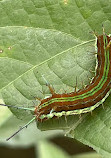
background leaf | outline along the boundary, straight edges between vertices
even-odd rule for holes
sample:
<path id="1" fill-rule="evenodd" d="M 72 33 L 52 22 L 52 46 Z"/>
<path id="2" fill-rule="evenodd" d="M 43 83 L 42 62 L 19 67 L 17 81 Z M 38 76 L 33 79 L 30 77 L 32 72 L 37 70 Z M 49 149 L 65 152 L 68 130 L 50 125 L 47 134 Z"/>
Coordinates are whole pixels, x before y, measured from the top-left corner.
<path id="1" fill-rule="evenodd" d="M 68 154 L 63 151 L 59 149 L 61 148 L 59 148 L 55 145 L 46 141 L 41 142 L 43 141 L 41 141 L 39 144 L 39 150 L 38 148 L 39 153 L 39 157 L 44 158 L 51 158 L 53 155 L 53 158 L 56 158 L 58 155 L 58 158 L 67 158 L 70 156 L 66 155 Z"/>
<path id="2" fill-rule="evenodd" d="M 100 158 L 102 157 L 98 154 L 93 152 L 92 153 L 80 154 L 76 155 L 78 156 L 74 156 L 71 158 L 90 158 L 88 157 L 93 158 Z"/>
<path id="3" fill-rule="evenodd" d="M 0 96 L 6 104 L 28 107 L 33 105 L 32 101 L 34 96 L 42 98 L 50 95 L 49 91 L 42 76 L 43 75 L 50 84 L 52 84 L 57 92 L 64 89 L 68 92 L 73 90 L 75 84 L 76 76 L 78 81 L 78 88 L 82 88 L 82 80 L 85 84 L 89 84 L 89 78 L 91 78 L 95 75 L 90 73 L 90 70 L 94 70 L 95 66 L 95 57 L 93 53 L 95 50 L 95 37 L 88 32 L 96 30 L 100 35 L 102 32 L 102 25 L 104 23 L 105 31 L 108 35 L 111 31 L 111 1 L 96 0 L 92 1 L 89 0 L 85 1 L 69 0 L 65 1 L 61 0 L 28 0 L 30 1 L 22 0 L 9 0 L 5 1 L 0 1 L 0 51 L 0 75 Z M 77 116 L 68 117 L 66 122 L 64 117 L 57 120 L 50 120 L 41 124 L 36 123 L 41 130 L 56 129 L 68 129 L 72 137 L 74 137 L 83 143 L 92 147 L 105 157 L 110 157 L 110 128 L 110 98 L 109 96 L 104 105 L 105 109 L 104 110 L 100 107 L 93 112 L 93 116 L 86 114 L 79 120 Z M 11 111 L 19 118 L 25 121 L 25 122 L 31 119 L 34 115 L 29 112 L 21 110 L 16 110 L 11 107 Z"/>

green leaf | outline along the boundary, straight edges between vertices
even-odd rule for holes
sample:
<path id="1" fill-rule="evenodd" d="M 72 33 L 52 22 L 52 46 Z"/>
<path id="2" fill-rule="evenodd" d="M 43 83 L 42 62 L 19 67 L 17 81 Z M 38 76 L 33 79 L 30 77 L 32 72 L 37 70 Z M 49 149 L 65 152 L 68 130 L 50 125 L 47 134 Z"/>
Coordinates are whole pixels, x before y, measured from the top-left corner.
<path id="1" fill-rule="evenodd" d="M 0 145 L 8 145 L 6 146 L 10 145 L 13 148 L 21 147 L 22 148 L 26 147 L 25 148 L 31 145 L 35 145 L 35 147 L 38 146 L 39 142 L 40 141 L 50 137 L 50 138 L 53 137 L 58 134 L 61 135 L 62 135 L 62 132 L 58 131 L 59 130 L 53 131 L 46 131 L 42 132 L 36 128 L 38 127 L 35 126 L 35 122 L 34 122 L 29 126 L 20 132 L 14 137 L 11 139 L 9 140 L 11 141 L 6 141 L 6 138 L 10 137 L 13 133 L 17 131 L 20 127 L 26 124 L 26 121 L 18 119 L 13 115 L 9 115 L 11 116 L 6 119 L 6 117 L 4 118 L 5 122 L 1 124 L 0 125 Z M 7 111 L 9 111 L 8 109 Z"/>
<path id="2" fill-rule="evenodd" d="M 79 86 L 81 87 L 81 80 L 86 79 L 86 83 L 90 82 L 89 81 L 86 75 L 92 76 L 89 71 L 87 66 L 89 62 L 93 65 L 96 60 L 91 57 L 95 54 L 89 52 L 94 51 L 94 47 L 90 44 L 94 44 L 94 40 L 83 42 L 80 40 L 68 35 L 58 31 L 51 30 L 30 28 L 18 27 L 4 27 L 0 29 L 0 46 L 3 51 L 0 55 L 1 56 L 0 61 L 0 71 L 2 75 L 0 79 L 0 85 L 1 89 L 0 90 L 2 99 L 4 100 L 5 104 L 10 105 L 25 107 L 32 107 L 33 105 L 34 95 L 40 98 L 44 98 L 43 93 L 47 96 L 50 92 L 46 86 L 46 82 L 43 77 L 43 75 L 48 82 L 52 84 L 57 92 L 59 92 L 62 85 L 62 88 L 70 90 L 68 86 L 73 90 L 72 86 L 76 81 L 74 75 L 78 76 L 78 81 L 80 80 Z M 25 121 L 29 121 L 33 117 L 31 113 L 22 109 L 14 109 L 12 106 L 11 110 L 17 117 Z M 55 126 L 51 121 L 47 127 L 42 124 L 38 125 L 40 129 L 44 128 L 46 130 L 50 128 L 53 129 L 63 129 L 60 123 L 56 120 Z M 82 62 L 83 58 L 90 60 L 86 60 L 85 64 Z M 72 80 L 69 84 L 69 80 L 72 75 Z M 81 65 L 77 64 L 81 59 Z M 11 129 L 16 132 L 15 127 Z M 75 54 L 78 49 L 78 55 Z M 71 67 L 72 71 L 68 71 Z M 81 73 L 84 69 L 84 71 L 81 75 Z M 36 101 L 36 106 L 38 103 Z M 65 121 L 63 118 L 63 122 Z M 51 126 L 54 125 L 54 127 Z"/>
<path id="3" fill-rule="evenodd" d="M 69 158 L 69 156 L 67 155 L 68 154 L 63 151 L 61 150 L 63 149 L 61 149 L 55 145 L 51 143 L 50 143 L 47 141 L 41 141 L 39 144 L 37 152 L 38 150 L 39 152 L 39 158 L 53 158 L 51 157 L 55 158 L 59 157 L 57 158 Z"/>
<path id="4" fill-rule="evenodd" d="M 45 95 L 49 93 L 48 87 L 46 87 L 46 82 L 43 77 L 43 75 L 48 82 L 53 85 L 56 91 L 60 91 L 61 85 L 67 85 L 71 86 L 71 85 L 75 84 L 75 75 L 78 76 L 78 84 L 80 79 L 80 82 L 84 77 L 88 80 L 86 75 L 92 75 L 88 71 L 88 64 L 90 69 L 89 62 L 93 64 L 95 60 L 89 52 L 88 50 L 93 51 L 94 47 L 90 46 L 95 40 L 88 41 L 80 43 L 80 40 L 73 37 L 57 31 L 40 29 L 31 28 L 13 27 L 0 28 L 0 45 L 3 51 L 0 55 L 1 56 L 0 61 L 0 70 L 1 74 L 0 83 L 0 91 L 2 96 L 4 100 L 7 105 L 26 106 L 32 106 L 34 97 L 32 96 L 36 96 L 43 99 L 44 95 L 41 92 L 42 90 Z M 25 117 L 25 111 L 12 109 L 13 113 L 15 113 L 19 117 Z M 84 63 L 78 64 L 83 58 L 87 61 Z M 68 81 L 72 75 L 72 81 Z M 78 49 L 78 53 L 76 53 Z M 72 69 L 69 71 L 67 70 Z M 87 51 L 84 50 L 87 49 Z M 73 75 L 72 73 L 73 70 Z"/>
<path id="5" fill-rule="evenodd" d="M 82 88 L 82 80 L 85 84 L 89 84 L 88 78 L 92 78 L 94 75 L 89 72 L 89 70 L 94 70 L 95 66 L 95 57 L 93 53 L 95 49 L 94 42 L 95 44 L 95 37 L 88 32 L 96 30 L 98 34 L 102 33 L 102 24 L 104 24 L 106 34 L 111 32 L 111 2 L 102 0 L 99 1 L 95 0 L 91 1 L 89 0 L 85 1 L 69 0 L 65 1 L 51 0 L 10 0 L 4 1 L 0 0 L 0 5 L 0 69 L 0 96 L 4 101 L 7 104 L 25 107 L 30 107 L 33 105 L 32 101 L 34 96 L 41 98 L 51 95 L 42 76 L 44 75 L 45 78 L 55 89 L 57 93 L 64 89 L 68 92 L 74 90 L 73 88 L 76 82 L 76 76 L 78 83 L 78 88 Z M 58 120 L 54 119 L 49 120 L 43 123 L 37 123 L 37 125 L 41 130 L 56 129 L 67 129 L 71 136 L 92 147 L 105 157 L 110 157 L 110 145 L 110 111 L 110 97 L 105 101 L 104 108 L 100 107 L 93 112 L 93 116 L 86 114 L 81 117 L 81 119 L 77 116 L 71 116 L 66 119 L 63 117 Z M 26 122 L 32 118 L 33 114 L 27 111 L 14 109 L 12 107 L 11 110 L 18 118 L 22 119 Z M 5 121 L 9 117 L 3 116 Z M 35 105 L 39 105 L 38 101 Z"/>
<path id="6" fill-rule="evenodd" d="M 80 154 L 78 154 L 77 156 L 73 156 L 70 158 L 102 158 L 99 154 L 92 152 L 93 153 L 89 152 L 88 153 Z"/>
<path id="7" fill-rule="evenodd" d="M 110 130 L 111 126 L 111 108 L 110 104 L 111 100 L 111 96 L 109 96 L 105 102 L 104 105 L 104 110 L 102 106 L 101 106 L 92 112 L 92 117 L 90 114 L 86 115 L 85 119 L 81 119 L 80 124 L 78 123 L 76 127 L 76 128 L 73 126 L 70 132 L 70 136 L 77 139 L 87 145 L 90 146 L 103 156 L 105 158 L 107 158 L 111 156 L 110 149 L 111 151 L 111 145 L 110 140 L 111 134 Z"/>
<path id="8" fill-rule="evenodd" d="M 94 46 L 92 46 L 95 40 L 85 41 L 87 42 L 82 42 L 78 39 L 60 32 L 52 30 L 40 29 L 31 28 L 13 27 L 0 28 L 0 44 L 2 48 L 3 52 L 0 56 L 1 56 L 0 69 L 2 76 L 0 79 L 1 95 L 4 100 L 5 104 L 10 105 L 26 107 L 31 107 L 33 104 L 32 100 L 34 100 L 34 95 L 40 98 L 44 98 L 44 94 L 49 95 L 48 87 L 46 87 L 46 82 L 43 77 L 43 75 L 48 82 L 53 85 L 56 91 L 60 92 L 61 87 L 69 91 L 68 85 L 73 91 L 72 85 L 76 84 L 76 80 L 75 75 L 78 79 L 78 87 L 82 87 L 82 81 L 86 81 L 86 85 L 89 81 L 87 76 L 93 76 L 89 71 L 95 63 L 95 59 L 91 57 L 95 55 L 89 51 L 94 51 Z M 29 111 L 11 108 L 12 112 L 19 118 L 28 120 L 31 119 L 31 115 Z M 84 58 L 85 64 L 83 61 Z M 36 105 L 38 104 L 36 101 Z"/>
<path id="9" fill-rule="evenodd" d="M 74 37 L 79 38 L 82 40 L 86 40 L 91 38 L 89 34 L 89 31 L 95 30 L 100 33 L 101 32 L 102 33 L 101 27 L 103 23 L 104 25 L 106 30 L 110 33 L 111 23 L 111 15 L 110 17 L 111 11 L 111 2 L 106 0 L 107 1 L 101 0 L 100 1 L 94 0 L 92 1 L 88 0 L 84 2 L 84 0 L 76 1 L 78 0 L 66 0 L 66 4 L 64 0 L 27 0 L 29 1 L 21 0 L 10 0 L 4 1 L 0 0 L 0 25 L 1 27 L 6 26 L 22 26 L 40 28 L 53 29 L 61 31 L 74 36 Z"/>

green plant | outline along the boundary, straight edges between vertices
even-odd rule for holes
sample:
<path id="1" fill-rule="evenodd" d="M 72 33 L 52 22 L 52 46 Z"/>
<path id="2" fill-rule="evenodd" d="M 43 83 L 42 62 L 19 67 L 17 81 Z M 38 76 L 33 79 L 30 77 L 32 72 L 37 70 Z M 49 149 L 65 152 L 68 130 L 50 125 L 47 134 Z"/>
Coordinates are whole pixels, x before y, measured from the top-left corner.
<path id="1" fill-rule="evenodd" d="M 100 35 L 102 32 L 102 23 L 104 26 L 107 34 L 111 33 L 111 20 L 110 16 L 111 8 L 111 2 L 107 0 L 105 1 L 89 1 L 91 0 L 83 1 L 71 0 L 67 1 L 49 0 L 31 0 L 27 1 L 23 0 L 10 0 L 6 1 L 0 1 L 0 54 L 0 92 L 1 102 L 12 105 L 29 107 L 33 105 L 33 96 L 41 98 L 44 98 L 44 94 L 49 96 L 49 91 L 42 76 L 43 74 L 50 84 L 51 83 L 57 92 L 64 89 L 68 91 L 73 91 L 77 76 L 78 89 L 82 87 L 82 80 L 86 86 L 89 82 L 89 76 L 91 79 L 94 75 L 90 70 L 95 70 L 95 57 L 93 53 L 95 50 L 95 37 L 89 32 L 96 30 Z M 49 129 L 56 129 L 66 130 L 65 133 L 69 133 L 71 137 L 75 138 L 85 144 L 91 147 L 105 157 L 110 158 L 110 120 L 111 122 L 110 113 L 111 113 L 110 104 L 111 97 L 110 95 L 104 104 L 104 110 L 101 106 L 95 110 L 92 115 L 90 113 L 83 115 L 80 121 L 78 116 L 72 116 L 67 118 L 67 123 L 64 117 L 60 118 L 59 120 L 55 119 L 47 121 L 43 123 L 37 123 L 38 128 L 41 130 L 47 130 L 47 134 Z M 2 108 L 2 112 L 0 115 L 1 120 L 0 123 L 0 139 L 5 138 L 15 131 L 19 126 L 24 124 L 33 117 L 31 113 L 21 110 L 10 108 L 13 114 L 24 121 L 17 120 L 7 109 Z M 36 141 L 35 136 L 31 132 L 32 140 Z"/>

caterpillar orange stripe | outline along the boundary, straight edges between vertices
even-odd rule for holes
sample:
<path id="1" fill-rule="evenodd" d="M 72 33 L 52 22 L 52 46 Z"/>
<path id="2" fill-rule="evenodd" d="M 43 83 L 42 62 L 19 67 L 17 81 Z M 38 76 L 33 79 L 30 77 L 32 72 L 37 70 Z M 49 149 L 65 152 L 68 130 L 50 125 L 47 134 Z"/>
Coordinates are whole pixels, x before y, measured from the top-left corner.
<path id="1" fill-rule="evenodd" d="M 103 35 L 97 36 L 97 62 L 97 67 L 96 74 L 91 83 L 92 84 L 87 85 L 84 89 L 80 89 L 80 90 L 76 92 L 72 92 L 67 94 L 56 94 L 50 87 L 52 94 L 52 96 L 46 99 L 44 99 L 42 100 L 40 105 L 36 107 L 35 112 L 37 120 L 40 121 L 45 119 L 49 119 L 55 116 L 58 117 L 60 117 L 64 115 L 68 115 L 79 114 L 89 112 L 93 110 L 105 101 L 105 100 L 108 96 L 110 92 L 111 80 L 111 37 L 108 36 L 104 34 Z"/>
<path id="2" fill-rule="evenodd" d="M 80 89 L 79 91 L 72 92 L 70 93 L 56 94 L 53 88 L 47 82 L 47 85 L 52 95 L 51 97 L 41 100 L 41 101 L 40 105 L 36 106 L 34 110 L 33 110 L 30 108 L 18 107 L 14 106 L 12 107 L 25 109 L 27 110 L 31 110 L 34 111 L 35 117 L 29 122 L 10 137 L 6 140 L 8 140 L 11 138 L 24 128 L 28 126 L 33 120 L 41 121 L 41 122 L 45 120 L 50 119 L 54 117 L 60 117 L 64 115 L 66 115 L 65 116 L 78 114 L 85 113 L 89 112 L 93 110 L 105 101 L 105 99 L 109 96 L 110 92 L 111 82 L 111 37 L 103 33 L 103 35 L 97 36 L 97 59 L 96 72 L 95 76 L 90 84 L 85 87 L 84 89 Z M 12 105 L 8 105 L 0 104 L 1 105 L 10 107 Z"/>

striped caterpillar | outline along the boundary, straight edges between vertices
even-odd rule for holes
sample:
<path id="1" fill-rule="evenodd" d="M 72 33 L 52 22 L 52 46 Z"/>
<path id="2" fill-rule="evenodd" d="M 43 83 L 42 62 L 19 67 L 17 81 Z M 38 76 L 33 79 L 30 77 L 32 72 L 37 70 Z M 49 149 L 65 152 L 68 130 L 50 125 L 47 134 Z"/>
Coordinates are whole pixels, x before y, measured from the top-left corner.
<path id="1" fill-rule="evenodd" d="M 33 119 L 24 126 L 22 127 L 10 137 L 6 140 L 8 140 L 11 138 L 24 128 L 28 126 L 32 121 L 36 120 L 41 122 L 45 120 L 50 119 L 54 117 L 58 117 L 58 118 L 64 115 L 65 116 L 79 114 L 85 113 L 89 112 L 93 110 L 105 101 L 105 100 L 109 95 L 110 91 L 111 73 L 111 37 L 107 35 L 103 32 L 103 34 L 98 36 L 99 35 L 96 35 L 97 39 L 97 67 L 95 76 L 90 84 L 88 85 L 83 89 L 81 89 L 78 91 L 73 92 L 69 93 L 57 94 L 48 82 L 47 85 L 52 95 L 51 97 L 41 100 L 41 101 L 40 105 L 36 106 L 33 111 L 31 108 L 25 108 L 13 106 L 13 107 L 18 108 L 26 109 L 27 110 L 31 110 L 34 112 L 35 116 Z M 9 107 L 12 105 L 8 105 L 0 104 L 0 105 Z"/>

